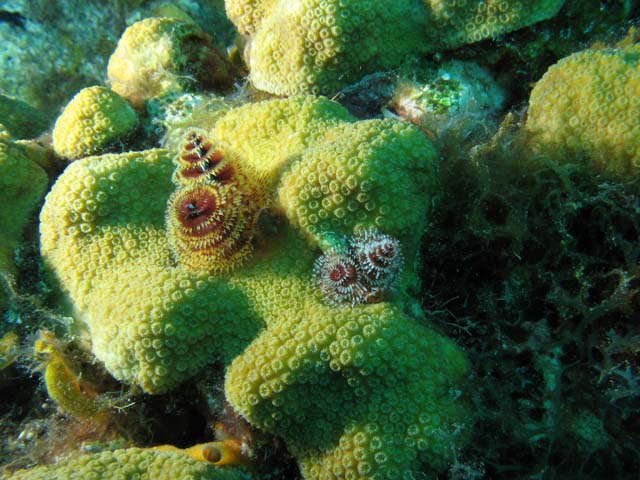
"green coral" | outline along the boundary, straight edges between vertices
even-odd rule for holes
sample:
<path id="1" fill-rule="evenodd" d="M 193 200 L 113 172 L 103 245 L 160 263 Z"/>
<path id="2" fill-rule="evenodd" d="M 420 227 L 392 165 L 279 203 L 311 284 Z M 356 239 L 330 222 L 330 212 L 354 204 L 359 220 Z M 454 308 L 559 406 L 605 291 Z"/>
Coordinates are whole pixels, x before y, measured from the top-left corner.
<path id="1" fill-rule="evenodd" d="M 116 93 L 105 87 L 95 86 L 83 89 L 73 97 L 57 120 L 53 132 L 53 144 L 55 152 L 62 157 L 73 160 L 101 152 L 114 142 L 124 137 L 132 131 L 138 122 L 137 115 L 129 103 Z"/>
<path id="2" fill-rule="evenodd" d="M 463 439 L 465 407 L 457 389 L 470 365 L 456 344 L 428 329 L 418 304 L 407 296 L 408 287 L 416 285 L 414 262 L 433 193 L 435 151 L 418 128 L 389 120 L 357 121 L 338 105 L 323 98 L 297 97 L 258 103 L 233 110 L 217 121 L 211 135 L 215 145 L 241 163 L 247 175 L 262 179 L 271 196 L 251 258 L 241 266 L 225 274 L 194 273 L 173 261 L 162 220 L 171 189 L 171 161 L 163 150 L 85 158 L 69 166 L 49 194 L 41 216 L 42 253 L 91 331 L 93 351 L 115 377 L 151 392 L 168 391 L 218 358 L 228 365 L 225 390 L 231 405 L 257 427 L 284 438 L 298 459 L 307 478 L 400 476 L 426 462 L 441 469 Z M 401 240 L 408 259 L 397 296 L 384 303 L 337 307 L 327 302 L 312 280 L 313 263 L 322 249 L 333 239 L 376 225 Z M 350 189 L 339 202 L 333 191 L 343 169 Z M 338 209 L 353 206 L 353 215 L 338 215 Z"/>
<path id="3" fill-rule="evenodd" d="M 373 2 L 358 0 L 264 0 L 227 0 L 225 4 L 229 15 L 240 31 L 250 37 L 250 46 L 247 51 L 251 73 L 251 80 L 257 88 L 279 95 L 290 95 L 298 93 L 330 93 L 359 79 L 365 74 L 398 66 L 407 54 L 436 52 L 489 38 L 527 26 L 556 14 L 564 0 L 542 0 L 534 2 L 519 0 L 493 0 L 487 1 L 467 0 L 446 2 L 433 0 L 385 0 Z"/>
<path id="4" fill-rule="evenodd" d="M 13 138 L 20 139 L 26 139 L 33 138 L 40 134 L 48 127 L 49 123 L 45 115 L 25 102 L 0 94 L 0 122 L 9 132 Z"/>
<path id="5" fill-rule="evenodd" d="M 31 219 L 47 188 L 48 178 L 44 170 L 29 157 L 25 147 L 12 141 L 8 131 L 0 124 L 0 281 L 12 284 L 14 276 L 17 272 L 13 259 L 13 252 L 20 241 L 25 227 Z M 0 310 L 7 304 L 6 291 L 3 285 L 0 289 Z"/>
<path id="6" fill-rule="evenodd" d="M 61 461 L 55 464 L 18 471 L 8 476 L 8 480 L 101 480 L 143 478 L 151 478 L 159 480 L 189 479 L 198 480 L 240 480 L 247 477 L 239 471 L 219 468 L 206 463 L 198 461 L 189 456 L 179 452 L 163 452 L 150 449 L 129 448 L 88 455 L 83 455 Z"/>

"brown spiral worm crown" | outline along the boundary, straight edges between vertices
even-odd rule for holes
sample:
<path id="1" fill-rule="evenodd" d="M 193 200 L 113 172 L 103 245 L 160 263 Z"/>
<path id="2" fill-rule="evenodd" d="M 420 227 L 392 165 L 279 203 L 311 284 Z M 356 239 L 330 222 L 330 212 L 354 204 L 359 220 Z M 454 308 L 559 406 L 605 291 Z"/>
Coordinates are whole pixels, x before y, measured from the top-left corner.
<path id="1" fill-rule="evenodd" d="M 363 272 L 363 279 L 364 283 L 373 288 L 379 288 L 385 290 L 391 287 L 394 283 L 403 266 L 404 260 L 401 250 L 400 242 L 396 239 L 388 235 L 379 232 L 373 229 L 370 229 L 356 235 L 350 240 L 350 247 L 352 254 L 357 260 Z"/>
<path id="2" fill-rule="evenodd" d="M 168 241 L 178 263 L 194 271 L 227 271 L 244 261 L 252 251 L 251 243 L 259 212 L 256 208 L 248 209 L 246 199 L 241 190 L 234 184 L 221 184 L 213 182 L 206 184 L 197 184 L 178 188 L 171 196 L 168 201 L 166 218 Z"/>
<path id="3" fill-rule="evenodd" d="M 167 237 L 177 263 L 193 271 L 206 272 L 219 272 L 231 270 L 248 258 L 253 248 L 252 241 L 256 231 L 259 214 L 264 209 L 267 196 L 266 182 L 258 175 L 249 175 L 244 172 L 237 156 L 217 148 L 204 131 L 193 128 L 187 135 L 179 153 L 174 160 L 176 167 L 172 178 L 177 188 L 168 200 L 166 214 Z"/>
<path id="4" fill-rule="evenodd" d="M 348 239 L 348 247 L 340 249 L 331 248 L 318 258 L 314 264 L 313 271 L 315 284 L 329 302 L 334 305 L 376 303 L 383 301 L 392 291 L 403 266 L 403 258 L 400 242 L 396 239 L 371 228 Z"/>
<path id="5" fill-rule="evenodd" d="M 176 185 L 184 185 L 199 181 L 216 181 L 222 183 L 233 183 L 236 172 L 232 156 L 224 153 L 209 139 L 204 131 L 194 129 L 187 134 L 180 151 L 174 160 L 177 166 L 172 179 Z"/>
<path id="6" fill-rule="evenodd" d="M 341 253 L 339 250 L 332 248 L 316 259 L 313 269 L 316 285 L 322 292 L 327 300 L 333 305 L 350 304 L 354 305 L 357 304 L 366 303 L 367 293 L 366 289 L 362 281 L 362 272 L 357 262 L 352 256 L 347 253 Z"/>

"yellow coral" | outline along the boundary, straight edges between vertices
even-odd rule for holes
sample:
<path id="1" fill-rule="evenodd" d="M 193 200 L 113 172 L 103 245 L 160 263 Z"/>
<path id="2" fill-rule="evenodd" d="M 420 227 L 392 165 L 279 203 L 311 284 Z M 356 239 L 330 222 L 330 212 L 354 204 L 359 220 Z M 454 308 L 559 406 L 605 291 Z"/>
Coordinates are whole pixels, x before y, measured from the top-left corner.
<path id="1" fill-rule="evenodd" d="M 309 279 L 309 271 L 315 257 L 296 234 L 282 236 L 251 273 L 237 274 L 231 282 L 241 283 L 269 326 L 229 367 L 224 390 L 233 407 L 253 424 L 285 439 L 289 448 L 296 456 L 307 479 L 330 478 L 400 478 L 423 460 L 439 468 L 450 456 L 449 445 L 462 443 L 464 435 L 455 438 L 453 422 L 462 422 L 465 410 L 462 402 L 455 399 L 455 388 L 468 369 L 468 362 L 455 343 L 434 333 L 403 313 L 399 304 L 388 303 L 335 309 L 328 305 Z"/>
<path id="2" fill-rule="evenodd" d="M 459 0 L 452 1 L 433 0 L 421 0 L 427 9 L 429 19 L 428 23 L 436 28 L 426 30 L 428 44 L 438 48 L 452 48 L 490 38 L 525 27 L 554 16 L 562 6 L 565 0 Z"/>
<path id="3" fill-rule="evenodd" d="M 87 158 L 72 163 L 58 180 L 47 198 L 40 217 L 41 251 L 44 259 L 54 270 L 91 332 L 93 352 L 116 378 L 129 383 L 135 383 L 152 392 L 166 391 L 199 371 L 216 357 L 229 360 L 238 353 L 262 324 L 249 309 L 242 295 L 221 279 L 207 275 L 194 275 L 175 267 L 164 227 L 165 207 L 173 187 L 170 179 L 173 166 L 167 151 L 159 150 L 149 151 Z"/>
<path id="4" fill-rule="evenodd" d="M 6 284 L 0 286 L 0 312 L 6 306 L 7 298 L 7 287 L 12 284 L 16 269 L 13 259 L 13 253 L 21 238 L 24 229 L 30 220 L 36 208 L 39 204 L 47 188 L 48 178 L 43 169 L 30 158 L 26 147 L 12 141 L 6 129 L 0 124 L 0 284 Z"/>
<path id="5" fill-rule="evenodd" d="M 290 95 L 298 93 L 331 93 L 371 72 L 392 68 L 401 63 L 407 54 L 433 52 L 489 38 L 527 26 L 556 14 L 565 0 L 461 0 L 453 1 L 431 0 L 349 0 L 226 0 L 225 4 L 228 15 L 240 31 L 251 38 L 247 51 L 250 68 L 250 79 L 257 88 L 279 95 Z"/>
<path id="6" fill-rule="evenodd" d="M 138 121 L 136 113 L 126 100 L 107 88 L 99 86 L 84 88 L 71 100 L 57 120 L 53 132 L 53 144 L 55 152 L 62 157 L 72 160 L 102 152 L 115 141 L 123 138 L 134 129 Z"/>
<path id="7" fill-rule="evenodd" d="M 383 232 L 396 236 L 407 242 L 406 231 L 420 231 L 423 227 L 429 204 L 425 203 L 416 208 L 414 198 L 431 195 L 435 177 L 435 150 L 419 129 L 403 123 L 386 120 L 357 121 L 346 110 L 336 103 L 308 96 L 299 96 L 288 99 L 257 103 L 232 110 L 216 123 L 212 136 L 217 143 L 237 153 L 244 162 L 267 179 L 275 193 L 276 207 L 282 209 L 289 219 L 314 241 L 324 247 L 330 246 L 333 237 L 350 236 L 354 231 L 376 226 Z M 418 245 L 412 240 L 405 247 L 412 258 Z"/>
<path id="8" fill-rule="evenodd" d="M 228 87 L 232 81 L 229 65 L 223 54 L 212 45 L 209 36 L 193 23 L 173 18 L 157 18 L 144 19 L 129 26 L 120 39 L 117 47 L 109 60 L 108 77 L 113 90 L 129 100 L 135 105 L 142 105 L 147 99 L 160 97 L 169 93 L 177 93 L 199 86 L 207 88 L 218 87 Z"/>
<path id="9" fill-rule="evenodd" d="M 548 70 L 532 91 L 529 103 L 526 127 L 533 135 L 533 143 L 538 148 L 560 152 L 564 155 L 584 154 L 598 170 L 615 175 L 635 179 L 640 171 L 640 63 L 640 45 L 631 45 L 621 48 L 609 48 L 586 50 L 562 59 Z"/>
<path id="10" fill-rule="evenodd" d="M 268 185 L 272 187 L 279 181 L 281 175 L 303 150 L 316 141 L 324 134 L 328 127 L 344 122 L 352 122 L 356 119 L 338 103 L 310 96 L 297 96 L 284 100 L 268 101 L 251 104 L 230 111 L 217 122 L 211 134 L 214 141 L 222 147 L 234 152 L 239 156 L 244 164 L 257 175 L 264 177 Z"/>
<path id="11" fill-rule="evenodd" d="M 116 377 L 154 393 L 169 390 L 217 358 L 227 364 L 226 394 L 233 407 L 254 425 L 283 438 L 300 463 L 306 478 L 402 478 L 425 460 L 439 469 L 464 440 L 465 407 L 457 389 L 470 365 L 456 344 L 428 329 L 415 301 L 408 298 L 407 287 L 416 283 L 414 262 L 432 194 L 434 149 L 415 126 L 379 120 L 359 122 L 338 105 L 323 98 L 295 98 L 257 103 L 232 111 L 219 120 L 210 136 L 222 152 L 232 151 L 248 176 L 239 183 L 267 176 L 265 187 L 276 198 L 250 261 L 223 275 L 191 272 L 174 264 L 163 225 L 164 211 L 171 193 L 171 163 L 166 151 L 156 150 L 83 159 L 66 168 L 49 195 L 41 216 L 42 252 L 46 262 L 55 270 L 83 320 L 89 325 L 94 353 Z M 398 293 L 385 302 L 344 307 L 330 304 L 313 280 L 313 266 L 321 248 L 335 239 L 374 227 L 379 216 L 382 228 L 391 230 L 410 262 L 403 272 L 398 271 Z M 343 202 L 355 205 L 355 215 L 337 216 L 332 182 L 343 168 L 352 173 L 354 197 Z M 308 228 L 315 213 L 328 232 Z M 218 451 L 198 448 L 190 453 L 205 459 Z M 367 200 L 357 194 L 370 192 L 374 207 L 367 210 Z M 217 180 L 196 180 L 193 185 L 202 186 Z M 305 180 L 302 184 L 292 178 L 295 172 Z M 384 211 L 381 201 L 392 201 Z"/>
<path id="12" fill-rule="evenodd" d="M 272 13 L 273 9 L 277 6 L 279 0 L 237 0 L 231 1 L 227 0 L 225 3 L 225 8 L 228 16 L 234 23 L 237 27 L 240 33 L 251 35 L 255 33 L 256 30 L 266 16 Z"/>
<path id="13" fill-rule="evenodd" d="M 398 235 L 411 230 L 411 226 L 419 232 L 424 226 L 424 218 L 428 205 L 424 205 L 418 210 L 413 199 L 432 194 L 432 182 L 435 177 L 435 151 L 424 135 L 417 129 L 404 123 L 388 120 L 372 120 L 335 126 L 327 130 L 317 143 L 310 146 L 283 176 L 278 193 L 278 201 L 290 220 L 313 238 L 322 241 L 324 231 L 348 237 L 355 230 L 363 230 L 373 225 L 387 234 Z M 415 244 L 406 246 L 413 252 Z"/>
<path id="14" fill-rule="evenodd" d="M 100 480 L 144 478 L 159 480 L 191 479 L 196 480 L 240 480 L 246 478 L 242 472 L 228 469 L 221 469 L 213 465 L 195 459 L 180 452 L 159 451 L 151 449 L 130 448 L 112 451 L 105 451 L 97 454 L 83 455 L 63 460 L 56 464 L 18 471 L 8 476 L 8 480 L 83 480 L 87 479 Z"/>
<path id="15" fill-rule="evenodd" d="M 245 300 L 246 288 L 236 289 L 222 278 L 175 269 L 169 241 L 162 221 L 171 190 L 171 163 L 164 150 L 86 158 L 73 164 L 65 171 L 49 194 L 41 216 L 42 256 L 54 269 L 92 333 L 93 352 L 119 380 L 141 384 L 146 390 L 160 392 L 191 376 L 217 355 L 230 361 L 262 323 L 254 305 Z M 377 225 L 401 240 L 408 259 L 415 256 L 420 233 L 424 229 L 429 200 L 416 205 L 414 198 L 431 195 L 433 149 L 417 128 L 401 123 L 374 121 L 357 123 L 342 107 L 325 99 L 295 98 L 254 104 L 230 112 L 217 123 L 213 136 L 222 147 L 236 152 L 245 169 L 260 178 L 267 176 L 273 192 L 280 191 L 275 207 L 289 216 L 290 221 L 316 245 L 327 245 L 336 237 L 351 235 L 354 229 Z M 260 210 L 260 196 L 247 196 L 243 209 Z M 333 191 L 344 170 L 351 173 L 346 176 L 347 194 Z M 415 271 L 411 262 L 402 278 L 415 284 Z M 247 268 L 257 269 L 263 254 L 257 251 Z M 233 213 L 222 227 L 232 231 L 238 217 Z M 201 299 L 226 297 L 225 303 Z M 333 143 L 345 147 L 345 152 L 336 152 Z M 140 185 L 145 184 L 145 194 L 137 194 Z M 309 187 L 294 178 L 300 174 Z M 347 210 L 354 215 L 341 215 L 340 208 Z M 401 180 L 387 181 L 390 174 Z M 181 343 L 188 337 L 188 349 Z M 234 331 L 233 324 L 245 326 Z M 186 203 L 186 216 L 192 215 Z M 272 304 L 273 298 L 260 300 Z M 338 138 L 342 130 L 346 139 Z"/>

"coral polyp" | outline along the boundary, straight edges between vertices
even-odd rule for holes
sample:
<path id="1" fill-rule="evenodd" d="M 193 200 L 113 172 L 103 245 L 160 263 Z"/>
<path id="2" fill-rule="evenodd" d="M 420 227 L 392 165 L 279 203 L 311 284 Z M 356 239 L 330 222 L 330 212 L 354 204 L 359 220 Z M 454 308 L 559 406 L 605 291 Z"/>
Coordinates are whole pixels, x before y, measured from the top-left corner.
<path id="1" fill-rule="evenodd" d="M 242 262 L 251 251 L 251 240 L 257 217 L 254 213 L 243 210 L 244 196 L 234 184 L 224 185 L 217 183 L 207 183 L 183 187 L 176 190 L 169 199 L 167 207 L 167 234 L 169 242 L 178 263 L 194 271 L 225 271 Z"/>

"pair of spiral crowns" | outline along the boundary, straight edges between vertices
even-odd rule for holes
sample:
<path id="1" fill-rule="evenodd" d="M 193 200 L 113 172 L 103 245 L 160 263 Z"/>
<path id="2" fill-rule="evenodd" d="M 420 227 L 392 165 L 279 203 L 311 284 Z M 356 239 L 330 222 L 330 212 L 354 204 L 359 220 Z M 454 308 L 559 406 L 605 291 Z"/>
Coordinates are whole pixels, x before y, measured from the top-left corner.
<path id="1" fill-rule="evenodd" d="M 186 136 L 180 151 L 174 161 L 177 166 L 171 179 L 177 187 L 168 200 L 166 218 L 168 240 L 177 262 L 191 270 L 215 272 L 228 271 L 246 260 L 252 251 L 252 242 L 260 212 L 264 206 L 265 192 L 263 182 L 244 173 L 237 157 L 216 147 L 203 130 L 193 129 Z"/>
<path id="2" fill-rule="evenodd" d="M 322 292 L 327 300 L 333 305 L 377 303 L 383 300 L 393 290 L 398 277 L 401 272 L 404 261 L 399 240 L 373 229 L 369 229 L 350 238 L 346 247 L 335 247 L 328 250 L 316 260 L 313 270 L 316 285 Z"/>

